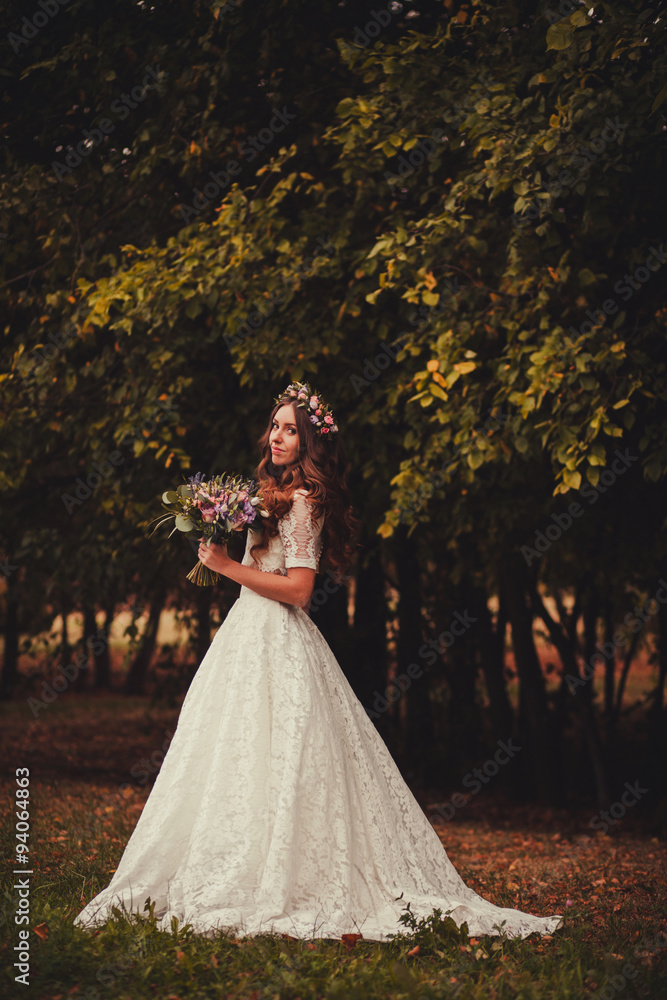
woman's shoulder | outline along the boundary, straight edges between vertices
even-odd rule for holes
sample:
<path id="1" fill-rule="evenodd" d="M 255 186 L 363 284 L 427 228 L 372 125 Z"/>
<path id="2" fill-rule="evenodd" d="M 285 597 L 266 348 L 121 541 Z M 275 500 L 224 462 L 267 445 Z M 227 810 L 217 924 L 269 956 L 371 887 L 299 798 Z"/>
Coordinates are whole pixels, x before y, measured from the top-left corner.
<path id="1" fill-rule="evenodd" d="M 292 496 L 294 499 L 297 495 L 306 497 L 307 498 L 312 496 L 311 492 L 308 486 L 299 487 L 294 490 Z"/>
<path id="2" fill-rule="evenodd" d="M 297 497 L 302 498 L 307 502 L 307 506 L 311 509 L 311 513 L 314 517 L 313 504 L 313 499 L 314 495 L 307 486 L 296 488 L 293 492 L 291 510 L 293 511 Z M 324 521 L 324 513 L 322 512 L 316 521 L 317 525 L 321 527 Z"/>

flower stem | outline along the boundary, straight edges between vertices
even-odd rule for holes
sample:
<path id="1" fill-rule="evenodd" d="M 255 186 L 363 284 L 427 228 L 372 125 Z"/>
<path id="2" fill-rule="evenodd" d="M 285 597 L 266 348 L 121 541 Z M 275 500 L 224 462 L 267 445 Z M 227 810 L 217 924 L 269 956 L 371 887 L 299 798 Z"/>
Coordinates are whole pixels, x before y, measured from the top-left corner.
<path id="1" fill-rule="evenodd" d="M 222 579 L 221 574 L 210 570 L 198 560 L 195 566 L 187 575 L 187 579 L 199 586 L 208 586 L 218 584 Z"/>

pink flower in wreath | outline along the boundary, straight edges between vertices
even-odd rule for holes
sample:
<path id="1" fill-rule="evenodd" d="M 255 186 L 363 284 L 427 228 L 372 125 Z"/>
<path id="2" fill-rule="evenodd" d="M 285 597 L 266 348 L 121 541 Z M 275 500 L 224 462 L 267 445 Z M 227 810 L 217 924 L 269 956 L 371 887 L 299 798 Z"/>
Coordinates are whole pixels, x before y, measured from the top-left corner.
<path id="1" fill-rule="evenodd" d="M 334 423 L 332 416 L 327 414 L 324 418 L 324 422 L 330 425 Z"/>
<path id="2" fill-rule="evenodd" d="M 211 508 L 207 508 L 202 511 L 202 517 L 205 522 L 211 522 L 215 519 L 216 515 L 215 509 Z"/>
<path id="3" fill-rule="evenodd" d="M 310 404 L 311 408 L 315 408 L 319 405 L 319 401 L 317 395 L 313 395 L 310 399 Z"/>

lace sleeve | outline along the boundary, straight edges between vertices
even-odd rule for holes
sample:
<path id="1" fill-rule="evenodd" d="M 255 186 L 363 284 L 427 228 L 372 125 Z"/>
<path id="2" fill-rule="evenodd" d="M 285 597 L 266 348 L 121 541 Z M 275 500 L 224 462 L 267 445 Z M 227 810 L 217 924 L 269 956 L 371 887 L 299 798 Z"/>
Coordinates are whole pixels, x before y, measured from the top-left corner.
<path id="1" fill-rule="evenodd" d="M 305 491 L 295 491 L 292 508 L 278 523 L 280 535 L 283 543 L 285 558 L 285 568 L 300 567 L 312 568 L 317 571 L 321 549 L 321 521 L 317 522 L 313 521 L 310 508 L 310 504 L 305 495 Z"/>

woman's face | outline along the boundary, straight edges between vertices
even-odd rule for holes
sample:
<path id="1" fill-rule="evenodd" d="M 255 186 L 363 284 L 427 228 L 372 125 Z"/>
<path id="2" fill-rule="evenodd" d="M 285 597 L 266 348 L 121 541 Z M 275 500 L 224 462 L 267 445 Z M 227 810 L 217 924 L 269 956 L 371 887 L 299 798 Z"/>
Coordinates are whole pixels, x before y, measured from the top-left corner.
<path id="1" fill-rule="evenodd" d="M 293 408 L 293 404 L 284 404 L 277 411 L 274 417 L 270 433 L 270 442 L 272 460 L 275 465 L 288 466 L 299 463 L 299 440 Z"/>

